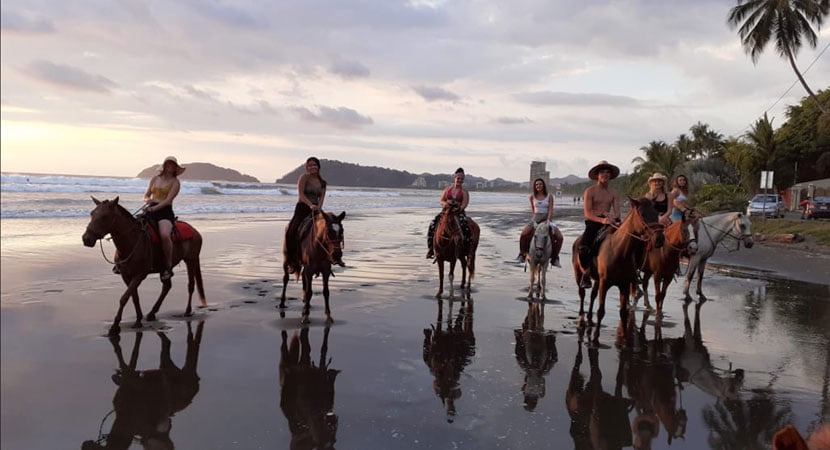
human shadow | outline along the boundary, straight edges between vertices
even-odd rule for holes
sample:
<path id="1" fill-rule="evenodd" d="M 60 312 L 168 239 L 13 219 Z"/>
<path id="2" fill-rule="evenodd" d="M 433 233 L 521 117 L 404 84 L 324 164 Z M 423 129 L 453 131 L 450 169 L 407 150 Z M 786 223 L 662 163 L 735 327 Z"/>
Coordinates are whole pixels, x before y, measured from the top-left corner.
<path id="1" fill-rule="evenodd" d="M 174 449 L 174 444 L 169 436 L 172 426 L 172 416 L 189 406 L 199 390 L 200 378 L 197 373 L 198 360 L 204 325 L 204 320 L 197 324 L 195 336 L 192 330 L 191 323 L 187 321 L 187 347 L 184 365 L 180 368 L 170 359 L 171 341 L 162 331 L 157 333 L 161 343 L 160 363 L 158 369 L 136 370 L 143 334 L 137 331 L 129 363 L 125 362 L 120 344 L 120 337 L 116 335 L 109 338 L 117 358 L 118 368 L 111 380 L 118 386 L 113 401 L 115 417 L 109 433 L 99 435 L 98 439 L 86 441 L 82 444 L 82 450 L 115 449 L 128 449 L 136 440 L 144 449 Z"/>
<path id="2" fill-rule="evenodd" d="M 423 358 L 431 373 L 434 377 L 433 386 L 434 392 L 441 400 L 445 408 L 448 422 L 453 422 L 456 415 L 456 408 L 455 401 L 463 395 L 460 386 L 460 377 L 465 367 L 470 364 L 475 353 L 475 337 L 473 329 L 473 302 L 470 298 L 462 301 L 456 317 L 453 313 L 453 301 L 449 300 L 449 309 L 445 323 L 443 319 L 443 300 L 438 300 L 438 311 L 436 323 L 428 328 L 424 329 Z"/>
<path id="3" fill-rule="evenodd" d="M 294 333 L 289 342 L 286 330 L 282 332 L 281 355 L 279 365 L 279 377 L 281 389 L 280 406 L 288 422 L 291 437 L 289 449 L 334 449 L 339 418 L 334 412 L 335 379 L 341 370 L 330 369 L 331 359 L 327 358 L 330 329 L 327 325 L 324 329 L 323 339 L 320 349 L 319 363 L 315 364 L 311 357 L 312 350 L 309 340 L 309 327 Z"/>
<path id="4" fill-rule="evenodd" d="M 616 381 L 615 391 L 613 395 L 604 391 L 602 385 L 602 375 L 599 363 L 599 348 L 592 346 L 588 348 L 590 373 L 587 383 L 581 371 L 583 356 L 583 348 L 582 339 L 584 332 L 580 332 L 575 360 L 565 397 L 566 407 L 571 419 L 570 434 L 573 440 L 575 449 L 619 449 L 632 445 L 632 435 L 628 413 L 632 401 L 622 396 L 621 377 L 619 371 Z"/>
<path id="5" fill-rule="evenodd" d="M 556 337 L 554 331 L 544 329 L 544 304 L 528 302 L 528 310 L 521 328 L 514 330 L 515 342 L 515 356 L 518 364 L 525 372 L 524 382 L 522 386 L 524 408 L 528 411 L 534 411 L 540 399 L 544 397 L 546 392 L 546 377 L 557 361 L 558 357 L 556 346 Z"/>

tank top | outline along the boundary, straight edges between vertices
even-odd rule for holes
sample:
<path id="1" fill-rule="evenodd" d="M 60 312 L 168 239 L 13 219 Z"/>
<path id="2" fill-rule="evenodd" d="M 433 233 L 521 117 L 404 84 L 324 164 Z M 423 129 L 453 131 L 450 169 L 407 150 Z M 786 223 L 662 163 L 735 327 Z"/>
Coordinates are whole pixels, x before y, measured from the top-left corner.
<path id="1" fill-rule="evenodd" d="M 319 201 L 322 196 L 323 191 L 321 186 L 316 186 L 311 183 L 307 180 L 305 184 L 303 194 L 304 192 L 305 197 L 309 199 L 315 205 L 319 204 Z"/>
<path id="2" fill-rule="evenodd" d="M 542 214 L 547 215 L 549 208 L 549 204 L 550 194 L 542 200 L 538 200 L 534 195 L 533 199 L 535 210 L 537 214 Z"/>
<path id="3" fill-rule="evenodd" d="M 156 186 L 155 181 L 151 187 L 152 199 L 155 201 L 160 202 L 166 200 L 169 193 L 172 188 L 172 184 L 165 186 Z"/>
<path id="4" fill-rule="evenodd" d="M 664 199 L 661 201 L 655 200 L 657 199 L 652 200 L 654 208 L 657 212 L 661 214 L 665 214 L 667 212 L 668 208 L 668 196 L 664 194 Z"/>

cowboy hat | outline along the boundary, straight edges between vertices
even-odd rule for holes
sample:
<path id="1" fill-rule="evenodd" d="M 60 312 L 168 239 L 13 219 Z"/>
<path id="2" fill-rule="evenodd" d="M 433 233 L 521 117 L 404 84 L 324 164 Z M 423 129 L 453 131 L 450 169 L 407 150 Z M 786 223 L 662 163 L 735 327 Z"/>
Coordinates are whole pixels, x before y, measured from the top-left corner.
<path id="1" fill-rule="evenodd" d="M 598 175 L 601 170 L 611 170 L 611 179 L 618 177 L 620 173 L 620 169 L 604 160 L 603 160 L 589 170 L 588 175 L 590 179 L 594 180 L 598 180 Z"/>
<path id="2" fill-rule="evenodd" d="M 664 183 L 667 182 L 667 177 L 664 175 L 658 172 L 656 172 L 649 178 L 647 182 L 649 183 L 656 180 L 662 180 Z"/>
<path id="3" fill-rule="evenodd" d="M 159 174 L 163 173 L 165 164 L 169 161 L 171 161 L 175 164 L 176 168 L 176 176 L 178 176 L 185 172 L 186 168 L 185 168 L 178 164 L 177 159 L 173 156 L 169 156 L 164 159 L 164 160 L 159 169 Z"/>

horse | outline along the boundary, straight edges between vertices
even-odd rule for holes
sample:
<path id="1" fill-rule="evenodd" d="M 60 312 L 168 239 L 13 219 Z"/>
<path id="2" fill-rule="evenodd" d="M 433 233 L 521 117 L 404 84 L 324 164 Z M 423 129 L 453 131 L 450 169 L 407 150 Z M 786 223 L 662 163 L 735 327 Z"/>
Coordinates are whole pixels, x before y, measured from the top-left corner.
<path id="1" fill-rule="evenodd" d="M 602 241 L 591 265 L 590 276 L 595 281 L 591 294 L 587 321 L 590 325 L 594 300 L 599 292 L 596 329 L 594 331 L 593 341 L 598 342 L 600 325 L 605 313 L 605 300 L 607 292 L 612 286 L 616 286 L 620 293 L 620 317 L 623 324 L 627 323 L 630 290 L 636 279 L 636 272 L 642 265 L 646 251 L 650 248 L 661 248 L 664 240 L 662 226 L 658 224 L 659 216 L 651 201 L 645 198 L 639 199 L 629 199 L 632 207 L 622 224 Z M 572 261 L 580 298 L 579 327 L 584 325 L 584 305 L 585 289 L 580 286 L 582 271 L 578 256 L 581 237 L 574 242 Z M 623 328 L 623 334 L 627 329 Z"/>
<path id="2" fill-rule="evenodd" d="M 471 284 L 475 270 L 475 253 L 479 242 L 480 228 L 472 219 L 467 218 L 470 234 L 470 244 L 468 249 L 461 228 L 458 208 L 450 207 L 445 207 L 441 218 L 437 225 L 433 238 L 434 255 L 439 267 L 439 288 L 435 297 L 440 299 L 443 292 L 444 278 L 444 262 L 449 262 L 450 299 L 454 295 L 454 272 L 456 260 L 460 261 L 462 268 L 462 274 L 461 289 L 464 294 L 469 295 L 471 291 Z"/>
<path id="3" fill-rule="evenodd" d="M 681 220 L 673 223 L 664 231 L 665 240 L 663 248 L 653 248 L 647 253 L 645 262 L 642 267 L 642 290 L 646 308 L 651 309 L 648 298 L 648 282 L 652 275 L 654 276 L 655 299 L 658 315 L 662 313 L 662 308 L 668 287 L 675 275 L 680 263 L 680 256 L 684 251 L 690 256 L 695 255 L 699 249 L 695 237 L 695 219 L 684 212 Z M 635 294 L 636 286 L 632 284 L 632 295 L 635 299 L 635 307 L 637 298 Z"/>
<path id="4" fill-rule="evenodd" d="M 326 325 L 320 350 L 319 364 L 315 364 L 311 358 L 311 346 L 309 342 L 309 327 L 304 327 L 299 334 L 295 332 L 288 345 L 286 330 L 281 333 L 282 340 L 279 365 L 280 399 L 280 407 L 287 420 L 291 434 L 290 449 L 334 449 L 339 418 L 334 413 L 335 380 L 340 370 L 330 369 L 331 359 L 327 360 L 328 342 L 330 328 Z"/>
<path id="5" fill-rule="evenodd" d="M 109 332 L 110 336 L 119 334 L 123 309 L 131 296 L 136 312 L 135 328 L 141 328 L 143 315 L 139 304 L 138 287 L 150 273 L 158 273 L 164 266 L 164 255 L 160 245 L 152 242 L 151 233 L 155 232 L 145 219 L 136 218 L 118 203 L 119 198 L 101 201 L 92 197 L 96 206 L 91 213 L 91 218 L 82 237 L 85 246 L 94 248 L 95 242 L 110 234 L 119 255 L 114 264 L 118 269 L 127 288 L 119 301 L 119 308 Z M 190 238 L 173 243 L 172 267 L 176 266 L 180 261 L 184 261 L 187 267 L 188 283 L 188 299 L 185 315 L 189 317 L 192 313 L 192 298 L 195 283 L 203 307 L 207 305 L 204 291 L 199 258 L 203 238 L 192 226 L 176 221 L 176 229 L 185 230 L 194 235 Z M 171 279 L 162 280 L 162 290 L 156 302 L 147 316 L 147 321 L 154 321 L 162 303 L 172 286 Z"/>
<path id="6" fill-rule="evenodd" d="M 331 315 L 329 300 L 329 279 L 332 275 L 332 261 L 341 261 L 344 238 L 344 231 L 342 223 L 346 213 L 342 212 L 336 216 L 331 213 L 318 212 L 312 216 L 309 230 L 305 235 L 301 234 L 299 267 L 292 268 L 295 272 L 300 271 L 303 285 L 303 309 L 301 322 L 305 324 L 309 323 L 310 300 L 312 296 L 312 279 L 317 276 L 322 275 L 325 304 L 326 324 L 330 324 L 334 321 Z M 284 270 L 283 287 L 279 309 L 285 308 L 286 290 L 289 278 L 289 256 L 284 252 Z"/>
<path id="7" fill-rule="evenodd" d="M 526 317 L 522 324 L 521 329 L 514 329 L 515 345 L 515 355 L 517 363 L 525 372 L 524 383 L 521 388 L 524 395 L 524 408 L 529 411 L 533 411 L 536 407 L 540 398 L 545 396 L 545 378 L 558 360 L 558 355 L 556 347 L 556 337 L 554 332 L 544 329 L 544 304 L 528 302 L 528 309 Z"/>
<path id="8" fill-rule="evenodd" d="M 118 386 L 113 401 L 115 416 L 110 432 L 94 441 L 85 441 L 82 445 L 82 450 L 130 449 L 135 437 L 140 437 L 141 447 L 157 449 L 174 449 L 170 436 L 172 416 L 188 407 L 199 390 L 200 379 L 197 373 L 198 360 L 204 325 L 204 321 L 199 321 L 194 338 L 190 322 L 187 322 L 187 346 L 185 364 L 179 369 L 171 359 L 171 342 L 164 333 L 157 333 L 161 341 L 161 349 L 159 369 L 143 370 L 136 370 L 142 337 L 142 332 L 136 333 L 130 363 L 125 363 L 118 336 L 111 336 L 110 340 L 118 362 L 118 369 L 112 377 L 113 382 Z"/>
<path id="9" fill-rule="evenodd" d="M 703 276 L 708 258 L 713 255 L 719 243 L 728 237 L 736 241 L 736 251 L 742 242 L 746 248 L 751 248 L 754 244 L 751 231 L 751 223 L 748 217 L 740 212 L 732 212 L 703 217 L 699 220 L 698 239 L 698 253 L 690 258 L 683 292 L 687 301 L 692 299 L 688 292 L 696 271 L 698 275 L 696 292 L 700 299 L 707 300 L 702 291 Z"/>
<path id="10" fill-rule="evenodd" d="M 550 236 L 550 226 L 545 222 L 541 222 L 536 227 L 532 239 L 533 247 L 528 255 L 528 259 L 530 267 L 530 278 L 528 290 L 528 299 L 533 297 L 534 290 L 536 290 L 538 298 L 546 299 L 546 273 L 550 260 L 552 249 L 552 244 Z M 535 280 L 538 287 L 533 286 Z"/>

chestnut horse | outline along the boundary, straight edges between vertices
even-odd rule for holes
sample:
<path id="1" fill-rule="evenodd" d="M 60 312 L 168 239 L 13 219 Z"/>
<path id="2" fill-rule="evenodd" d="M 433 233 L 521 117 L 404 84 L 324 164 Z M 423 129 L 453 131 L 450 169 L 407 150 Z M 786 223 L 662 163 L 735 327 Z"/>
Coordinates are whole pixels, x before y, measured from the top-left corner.
<path id="1" fill-rule="evenodd" d="M 159 272 L 164 266 L 164 255 L 160 244 L 154 244 L 151 239 L 149 223 L 144 219 L 138 219 L 117 203 L 118 199 L 100 201 L 92 197 L 96 205 L 92 212 L 90 221 L 82 238 L 85 246 L 94 247 L 97 242 L 109 233 L 120 257 L 114 262 L 128 288 L 120 298 L 118 311 L 110 328 L 109 335 L 119 334 L 122 313 L 128 299 L 132 297 L 136 313 L 135 327 L 140 329 L 143 316 L 139 302 L 138 287 L 149 274 Z M 176 266 L 180 261 L 184 261 L 187 267 L 188 283 L 188 299 L 185 316 L 193 314 L 191 304 L 195 283 L 203 306 L 207 306 L 201 273 L 199 257 L 202 244 L 202 236 L 194 229 L 195 236 L 189 239 L 173 243 L 172 267 Z M 154 321 L 162 303 L 172 286 L 171 279 L 162 281 L 162 290 L 156 302 L 147 316 L 147 321 Z"/>
<path id="2" fill-rule="evenodd" d="M 433 246 L 435 257 L 439 267 L 439 288 L 435 298 L 440 298 L 443 292 L 444 278 L 444 261 L 449 262 L 450 299 L 453 297 L 454 283 L 454 272 L 456 260 L 460 261 L 462 268 L 462 275 L 461 288 L 463 293 L 469 296 L 475 269 L 475 253 L 478 245 L 480 232 L 479 226 L 471 219 L 466 218 L 471 235 L 469 249 L 462 232 L 459 217 L 459 209 L 450 207 L 445 207 L 441 218 L 436 227 L 433 239 Z"/>
<path id="3" fill-rule="evenodd" d="M 642 268 L 643 275 L 642 280 L 642 289 L 646 308 L 651 309 L 648 298 L 648 284 L 650 277 L 654 275 L 655 299 L 658 316 L 661 312 L 668 287 L 675 275 L 680 263 L 680 256 L 684 251 L 690 256 L 696 255 L 698 248 L 694 228 L 696 219 L 692 217 L 687 217 L 684 211 L 682 220 L 673 223 L 664 231 L 665 241 L 663 248 L 652 248 L 648 253 Z M 635 307 L 637 298 L 635 294 L 636 286 L 632 284 L 632 295 L 635 299 L 634 303 Z"/>
<path id="4" fill-rule="evenodd" d="M 312 278 L 322 274 L 325 305 L 326 323 L 329 324 L 333 322 L 330 309 L 329 298 L 329 279 L 332 275 L 332 261 L 340 261 L 342 257 L 342 250 L 344 238 L 342 223 L 346 213 L 342 211 L 337 217 L 330 213 L 319 212 L 313 215 L 309 232 L 300 238 L 300 268 L 294 268 L 295 272 L 300 269 L 303 286 L 303 302 L 302 323 L 309 323 L 310 300 L 312 296 Z M 284 254 L 284 269 L 283 288 L 279 308 L 285 308 L 286 289 L 289 278 L 288 256 Z"/>
<path id="5" fill-rule="evenodd" d="M 630 289 L 635 283 L 637 270 L 642 266 L 646 251 L 649 247 L 660 248 L 664 241 L 662 226 L 658 224 L 659 216 L 651 201 L 645 198 L 639 199 L 629 199 L 632 208 L 620 226 L 603 240 L 592 265 L 590 275 L 595 282 L 591 294 L 587 321 L 590 325 L 594 300 L 599 292 L 599 302 L 597 312 L 597 321 L 593 337 L 594 342 L 598 341 L 600 325 L 605 313 L 605 300 L 608 290 L 615 285 L 620 291 L 620 317 L 623 324 L 627 324 Z M 581 237 L 573 243 L 573 265 L 578 287 L 582 273 L 578 257 Z M 584 325 L 584 303 L 585 289 L 579 287 L 580 304 L 579 319 L 579 326 Z M 623 327 L 623 333 L 628 332 Z"/>

